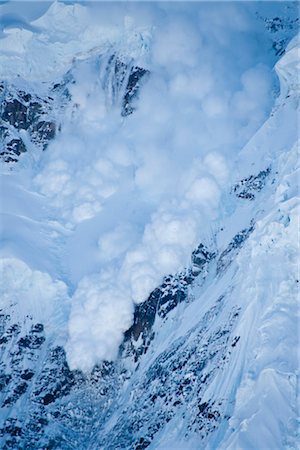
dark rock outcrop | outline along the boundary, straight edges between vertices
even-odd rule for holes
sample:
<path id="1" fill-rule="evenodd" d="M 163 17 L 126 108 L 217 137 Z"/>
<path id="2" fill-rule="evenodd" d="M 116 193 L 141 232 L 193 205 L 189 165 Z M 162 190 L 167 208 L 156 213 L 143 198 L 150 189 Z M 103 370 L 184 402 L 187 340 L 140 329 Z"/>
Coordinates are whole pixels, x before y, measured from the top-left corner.
<path id="1" fill-rule="evenodd" d="M 234 185 L 232 190 L 237 197 L 242 199 L 255 200 L 255 194 L 261 191 L 265 185 L 268 177 L 271 171 L 270 166 L 266 169 L 261 171 L 256 175 L 252 175 L 248 177 L 243 179 Z"/>
<path id="2" fill-rule="evenodd" d="M 42 149 L 45 150 L 50 140 L 54 138 L 56 131 L 56 126 L 55 121 L 50 117 L 53 109 L 53 98 L 49 96 L 46 98 L 42 98 L 32 93 L 26 93 L 22 90 L 18 89 L 14 86 L 7 83 L 1 83 L 1 93 L 0 124 L 0 157 L 5 162 L 16 162 L 21 154 L 27 151 L 25 140 Z"/>
<path id="3" fill-rule="evenodd" d="M 60 116 L 61 111 L 72 98 L 68 87 L 75 82 L 73 71 L 77 64 L 86 63 L 82 62 L 74 62 L 74 67 L 68 71 L 60 82 L 49 86 L 48 94 L 43 97 L 34 93 L 34 89 L 30 92 L 26 92 L 7 82 L 1 82 L 0 87 L 1 106 L 0 111 L 0 160 L 9 163 L 17 162 L 21 154 L 26 153 L 28 143 L 42 150 L 46 149 L 49 143 L 55 136 L 60 129 L 60 125 L 55 118 Z M 120 56 L 112 55 L 106 61 L 106 57 L 99 57 L 105 67 L 101 82 L 111 106 L 116 106 L 120 108 L 121 115 L 125 117 L 133 113 L 135 109 L 134 102 L 138 97 L 141 82 L 150 72 L 133 64 L 133 60 L 123 61 Z"/>

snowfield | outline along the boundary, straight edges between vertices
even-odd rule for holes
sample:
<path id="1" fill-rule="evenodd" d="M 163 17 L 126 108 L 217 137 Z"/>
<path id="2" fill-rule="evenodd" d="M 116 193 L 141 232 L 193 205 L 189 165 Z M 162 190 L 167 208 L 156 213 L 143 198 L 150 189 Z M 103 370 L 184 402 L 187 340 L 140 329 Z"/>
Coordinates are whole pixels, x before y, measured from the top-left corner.
<path id="1" fill-rule="evenodd" d="M 55 2 L 48 6 L 37 3 L 26 11 L 9 4 L 0 5 L 4 17 L 0 39 L 1 120 L 0 287 L 0 448 L 107 449 L 298 449 L 298 414 L 299 234 L 299 45 L 297 5 L 291 2 L 252 3 L 124 4 L 90 2 L 72 3 Z"/>

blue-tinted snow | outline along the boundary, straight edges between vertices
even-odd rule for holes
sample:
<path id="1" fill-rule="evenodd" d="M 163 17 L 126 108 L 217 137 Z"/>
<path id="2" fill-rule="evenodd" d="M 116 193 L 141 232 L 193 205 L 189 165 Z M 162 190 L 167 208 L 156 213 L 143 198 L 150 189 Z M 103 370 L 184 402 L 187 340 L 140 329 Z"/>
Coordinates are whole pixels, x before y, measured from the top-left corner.
<path id="1" fill-rule="evenodd" d="M 187 265 L 192 251 L 201 241 L 215 244 L 220 252 L 225 251 L 232 237 L 255 220 L 256 228 L 226 278 L 211 280 L 205 288 L 195 286 L 192 296 L 196 301 L 181 314 L 171 318 L 154 343 L 158 355 L 171 342 L 187 332 L 205 309 L 211 306 L 224 291 L 232 290 L 227 306 L 243 308 L 236 330 L 242 344 L 228 373 L 219 372 L 206 395 L 227 397 L 232 420 L 215 434 L 213 448 L 276 447 L 282 436 L 293 436 L 296 357 L 292 350 L 296 345 L 296 260 L 294 245 L 297 240 L 296 195 L 294 191 L 296 158 L 297 48 L 292 46 L 277 67 L 282 93 L 268 121 L 278 83 L 272 68 L 278 58 L 272 51 L 272 42 L 259 15 L 275 15 L 279 5 L 257 7 L 253 4 L 175 4 L 136 5 L 64 4 L 55 2 L 44 16 L 42 9 L 32 9 L 32 15 L 3 4 L 7 20 L 1 42 L 1 76 L 11 80 L 17 73 L 29 83 L 53 82 L 71 68 L 75 82 L 70 88 L 71 100 L 61 121 L 61 132 L 43 155 L 30 162 L 25 154 L 13 176 L 4 174 L 2 184 L 2 273 L 10 279 L 3 287 L 5 302 L 14 289 L 17 301 L 27 298 L 29 312 L 42 321 L 42 311 L 36 309 L 37 293 L 45 289 L 50 292 L 44 319 L 46 325 L 59 299 L 63 312 L 58 315 L 69 332 L 66 348 L 70 367 L 89 371 L 97 361 L 116 358 L 125 331 L 132 323 L 134 304 L 143 302 L 166 275 L 180 270 Z M 134 114 L 124 120 L 103 84 L 103 66 L 110 51 L 126 59 L 135 58 L 137 64 L 148 69 L 151 75 L 143 84 Z M 271 166 L 280 181 L 274 186 L 269 185 L 259 205 L 246 204 L 229 196 L 231 184 Z M 175 448 L 174 441 L 185 448 L 197 448 L 197 437 L 181 441 L 184 419 L 179 414 L 163 430 L 153 448 Z M 24 286 L 14 286 L 12 272 L 14 265 L 16 274 L 28 274 Z M 70 314 L 67 290 L 73 296 Z"/>

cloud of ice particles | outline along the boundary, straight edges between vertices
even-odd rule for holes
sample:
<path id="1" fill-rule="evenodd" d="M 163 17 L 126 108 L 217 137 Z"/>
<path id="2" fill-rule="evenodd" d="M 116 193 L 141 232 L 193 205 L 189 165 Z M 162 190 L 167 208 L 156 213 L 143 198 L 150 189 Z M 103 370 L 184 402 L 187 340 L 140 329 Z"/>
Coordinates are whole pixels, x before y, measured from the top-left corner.
<path id="1" fill-rule="evenodd" d="M 232 163 L 236 153 L 262 123 L 272 104 L 272 57 L 269 51 L 270 43 L 263 32 L 251 7 L 246 3 L 197 3 L 136 3 L 122 4 L 91 3 L 84 6 L 54 4 L 48 12 L 48 21 L 43 17 L 39 27 L 51 22 L 52 31 L 65 28 L 71 33 L 75 28 L 72 44 L 62 32 L 59 44 L 60 55 L 74 53 L 76 61 L 70 66 L 74 82 L 69 88 L 71 99 L 62 121 L 60 133 L 45 153 L 41 162 L 41 169 L 33 183 L 57 211 L 63 222 L 73 230 L 79 244 L 87 230 L 92 230 L 94 267 L 83 249 L 77 264 L 73 262 L 75 288 L 69 323 L 69 338 L 66 349 L 70 367 L 89 371 L 97 361 L 115 359 L 124 332 L 131 326 L 135 304 L 145 301 L 166 275 L 177 272 L 187 265 L 192 251 L 209 232 L 211 222 L 219 217 L 223 193 L 230 181 Z M 150 75 L 142 80 L 139 95 L 134 102 L 135 112 L 125 118 L 120 115 L 120 92 L 117 78 L 105 83 L 109 55 L 116 55 L 126 64 L 134 58 L 135 64 L 148 70 Z M 55 52 L 56 41 L 51 36 L 51 51 Z M 79 57 L 73 48 L 82 49 Z M 95 35 L 101 44 L 95 46 Z M 54 14 L 63 9 L 64 15 Z"/>

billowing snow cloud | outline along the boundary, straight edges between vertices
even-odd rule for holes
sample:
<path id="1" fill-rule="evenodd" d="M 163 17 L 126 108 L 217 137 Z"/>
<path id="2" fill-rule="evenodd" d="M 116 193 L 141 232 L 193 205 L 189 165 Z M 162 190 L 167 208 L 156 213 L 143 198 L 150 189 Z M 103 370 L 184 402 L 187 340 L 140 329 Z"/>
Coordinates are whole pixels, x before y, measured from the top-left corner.
<path id="1" fill-rule="evenodd" d="M 41 167 L 33 183 L 58 213 L 63 223 L 73 230 L 74 239 L 69 247 L 70 277 L 77 288 L 73 296 L 69 325 L 69 338 L 66 350 L 71 368 L 90 370 L 97 361 L 115 359 L 124 332 L 132 322 L 134 304 L 143 302 L 167 274 L 176 272 L 188 264 L 191 253 L 201 240 L 209 237 L 212 221 L 217 220 L 224 190 L 229 186 L 234 155 L 262 123 L 272 104 L 272 67 L 274 60 L 268 51 L 271 45 L 250 6 L 244 4 L 200 3 L 187 4 L 175 3 L 118 5 L 118 9 L 109 4 L 70 5 L 54 4 L 46 15 L 34 23 L 42 29 L 42 36 L 49 34 L 49 57 L 57 54 L 56 69 L 58 73 L 71 67 L 75 82 L 70 87 L 71 101 L 62 122 L 61 132 L 45 153 L 40 163 Z M 127 61 L 134 56 L 137 65 L 150 70 L 150 76 L 143 81 L 134 114 L 125 118 L 120 116 L 120 105 L 112 102 L 111 91 L 104 82 L 109 52 Z M 27 30 L 25 45 L 36 46 L 38 54 L 46 47 L 40 34 L 30 36 Z M 89 239 L 89 254 L 81 244 L 82 239 Z"/>
<path id="2" fill-rule="evenodd" d="M 9 312 L 12 320 L 16 322 L 25 323 L 25 317 L 30 317 L 36 323 L 42 323 L 47 334 L 56 340 L 61 345 L 66 343 L 67 333 L 66 321 L 69 314 L 70 304 L 67 287 L 64 282 L 58 280 L 54 280 L 46 273 L 37 270 L 33 270 L 26 264 L 22 260 L 14 258 L 2 258 L 0 261 L 0 299 L 1 297 L 0 309 Z"/>

